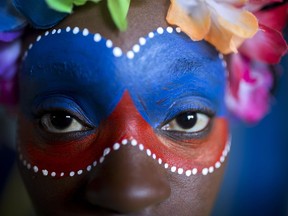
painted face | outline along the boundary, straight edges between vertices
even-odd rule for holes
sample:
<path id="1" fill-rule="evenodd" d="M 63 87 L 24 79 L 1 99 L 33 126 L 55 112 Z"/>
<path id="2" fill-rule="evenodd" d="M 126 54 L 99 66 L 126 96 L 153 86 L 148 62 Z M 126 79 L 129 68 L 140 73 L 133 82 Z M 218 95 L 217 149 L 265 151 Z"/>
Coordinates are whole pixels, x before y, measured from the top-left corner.
<path id="1" fill-rule="evenodd" d="M 161 27 L 140 38 L 138 43 L 132 47 L 130 51 L 124 52 L 111 41 L 98 34 L 92 34 L 86 29 L 72 28 L 68 27 L 49 31 L 38 37 L 36 42 L 30 46 L 25 56 L 20 77 L 21 104 L 19 122 L 19 149 L 22 174 L 35 205 L 40 214 L 97 215 L 172 215 L 189 215 L 193 212 L 202 215 L 209 213 L 209 208 L 203 209 L 207 205 L 211 207 L 215 189 L 211 182 L 218 184 L 222 171 L 218 169 L 224 161 L 230 148 L 224 100 L 225 82 L 225 70 L 221 56 L 206 42 L 194 42 L 178 29 Z"/>

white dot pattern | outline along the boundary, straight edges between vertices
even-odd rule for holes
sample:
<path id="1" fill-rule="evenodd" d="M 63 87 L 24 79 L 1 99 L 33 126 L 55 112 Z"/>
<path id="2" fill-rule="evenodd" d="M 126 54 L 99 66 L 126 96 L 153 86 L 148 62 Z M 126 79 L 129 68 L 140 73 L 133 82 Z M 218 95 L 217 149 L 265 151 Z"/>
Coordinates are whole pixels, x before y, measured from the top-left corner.
<path id="1" fill-rule="evenodd" d="M 169 166 L 169 164 L 167 163 L 163 163 L 163 160 L 160 158 L 154 153 L 152 153 L 150 149 L 146 149 L 145 153 L 146 151 L 147 156 L 151 157 L 156 160 L 156 162 L 160 165 L 164 166 L 165 169 L 168 169 L 170 166 L 170 170 L 172 173 L 176 173 L 180 175 L 184 174 L 188 177 L 192 175 L 196 175 L 198 173 L 198 169 L 196 168 L 189 169 L 185 170 L 183 168 L 174 166 L 174 165 Z M 231 142 L 231 138 L 229 138 L 223 151 L 219 161 L 216 162 L 214 166 L 206 167 L 203 168 L 200 173 L 205 176 L 214 172 L 216 168 L 217 169 L 220 168 L 222 163 L 224 162 L 225 158 L 230 149 Z M 112 152 L 112 150 L 116 151 L 120 149 L 122 147 L 120 146 L 130 145 L 134 147 L 137 146 L 138 143 L 136 139 L 125 139 L 120 143 L 115 143 L 112 148 L 108 148 L 104 149 L 102 157 L 100 157 L 99 162 L 99 163 L 103 163 L 104 162 L 106 157 Z M 69 172 L 69 176 L 72 177 L 76 175 L 82 175 L 85 171 L 90 172 L 92 169 L 92 167 L 96 167 L 98 163 L 95 160 L 93 163 L 87 166 L 85 170 L 71 171 Z M 25 167 L 28 169 L 32 168 L 31 170 L 35 173 L 38 173 L 39 169 L 38 166 L 34 165 L 33 168 L 31 164 L 24 160 L 22 155 L 19 152 L 19 157 Z M 64 172 L 59 173 L 57 174 L 56 172 L 52 171 L 50 175 L 53 177 L 59 176 L 62 177 L 64 176 Z M 49 176 L 49 172 L 47 169 L 43 169 L 42 172 L 43 176 Z M 143 144 L 139 144 L 139 148 L 142 152 L 145 148 Z M 225 151 L 226 156 L 223 155 Z"/>
<path id="2" fill-rule="evenodd" d="M 155 160 L 157 160 L 158 164 L 164 166 L 165 169 L 167 169 L 171 166 L 160 158 L 157 158 L 156 154 L 152 153 L 150 149 L 145 149 L 144 144 L 138 144 L 136 139 L 123 139 L 120 143 L 116 143 L 110 148 L 106 148 L 103 153 L 103 156 L 99 158 L 99 163 L 104 163 L 105 157 L 110 154 L 112 150 L 116 151 L 120 149 L 122 145 L 124 146 L 130 143 L 132 147 L 138 145 L 140 151 L 145 151 L 147 156 L 151 157 Z M 156 32 L 150 32 L 147 39 L 143 37 L 139 37 L 139 44 L 135 44 L 130 51 L 127 52 L 126 55 L 128 59 L 133 59 L 136 53 L 140 52 L 140 46 L 144 46 L 148 40 L 154 38 L 157 34 L 161 35 L 165 32 L 169 33 L 169 34 L 174 32 L 174 30 L 178 33 L 181 33 L 181 29 L 178 27 L 174 29 L 170 26 L 166 28 L 166 32 L 162 27 L 157 28 Z M 222 163 L 224 163 L 225 159 L 230 151 L 231 139 L 229 138 L 220 158 L 213 166 L 203 168 L 199 173 L 203 175 L 208 175 L 209 173 L 213 173 L 216 169 L 220 168 Z M 170 169 L 172 173 L 177 173 L 180 175 L 184 174 L 187 176 L 195 175 L 199 172 L 197 168 L 193 168 L 186 170 L 180 167 L 177 167 L 172 165 Z M 20 159 L 25 167 L 34 171 L 34 173 L 38 173 L 39 169 L 37 165 L 32 165 L 23 159 L 23 155 L 20 153 Z M 83 170 L 81 169 L 76 172 L 79 175 L 83 175 L 84 171 L 91 172 L 92 168 L 97 166 L 97 161 L 95 161 L 89 165 Z M 122 50 L 118 47 L 114 47 L 112 50 L 113 55 L 116 57 L 122 56 Z M 80 31 L 79 27 L 76 27 L 72 30 L 71 27 L 66 27 L 66 32 L 70 32 L 71 30 L 73 34 L 78 34 Z M 97 32 L 93 37 L 94 42 L 99 42 L 102 40 L 102 36 Z M 50 176 L 55 177 L 57 176 L 64 177 L 66 173 L 62 172 L 57 174 L 56 172 L 51 172 Z M 113 48 L 113 42 L 108 39 L 105 44 L 107 48 Z M 222 54 L 219 54 L 219 57 L 222 61 L 223 66 L 226 70 L 226 63 L 224 59 Z M 89 35 L 89 29 L 84 29 L 81 34 L 85 37 Z M 40 173 L 42 172 L 43 176 L 49 176 L 49 171 L 43 168 Z M 62 33 L 61 29 L 52 29 L 51 34 Z M 70 171 L 69 176 L 73 177 L 75 175 L 75 171 Z M 37 42 L 41 40 L 43 36 L 38 36 L 36 40 Z M 29 44 L 29 50 L 33 49 L 33 44 Z M 47 36 L 51 33 L 47 30 L 44 35 Z M 27 52 L 24 54 L 27 55 Z"/>

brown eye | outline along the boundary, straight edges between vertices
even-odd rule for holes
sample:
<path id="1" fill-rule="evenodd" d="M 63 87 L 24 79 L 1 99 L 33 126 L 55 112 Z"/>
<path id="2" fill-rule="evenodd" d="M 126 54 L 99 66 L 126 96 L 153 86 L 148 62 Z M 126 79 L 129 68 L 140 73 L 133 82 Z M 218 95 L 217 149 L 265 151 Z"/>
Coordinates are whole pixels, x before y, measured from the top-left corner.
<path id="1" fill-rule="evenodd" d="M 210 120 L 210 117 L 205 114 L 196 112 L 186 112 L 180 114 L 173 119 L 161 128 L 162 130 L 171 131 L 187 132 L 188 133 L 197 132 L 201 131 L 206 128 Z"/>
<path id="2" fill-rule="evenodd" d="M 43 115 L 40 121 L 45 130 L 52 133 L 67 133 L 71 132 L 82 131 L 86 129 L 86 127 L 77 120 L 70 114 L 64 111 L 56 111 Z"/>

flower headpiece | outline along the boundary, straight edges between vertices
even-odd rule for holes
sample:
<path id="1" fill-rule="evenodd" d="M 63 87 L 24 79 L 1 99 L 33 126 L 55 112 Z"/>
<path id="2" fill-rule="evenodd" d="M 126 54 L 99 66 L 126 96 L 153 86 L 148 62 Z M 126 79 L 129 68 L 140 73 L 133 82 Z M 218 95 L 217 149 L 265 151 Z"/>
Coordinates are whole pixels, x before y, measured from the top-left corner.
<path id="1" fill-rule="evenodd" d="M 229 73 L 229 84 L 227 89 L 226 98 L 227 107 L 237 116 L 247 122 L 255 122 L 261 119 L 268 111 L 271 98 L 270 92 L 274 84 L 273 65 L 278 63 L 287 50 L 287 45 L 282 35 L 282 31 L 286 24 L 288 4 L 283 0 L 190 0 L 172 0 L 166 19 L 169 24 L 179 26 L 193 41 L 206 40 L 225 56 Z M 88 2 L 97 3 L 101 0 L 38 0 L 36 4 L 34 0 L 0 0 L 0 18 L 5 21 L 0 23 L 0 104 L 11 104 L 16 103 L 15 79 L 20 51 L 20 37 L 23 29 L 28 23 L 35 28 L 46 29 L 52 27 L 73 12 L 73 7 L 83 5 Z M 112 19 L 119 31 L 125 31 L 127 27 L 127 16 L 131 0 L 102 0 L 106 3 Z"/>

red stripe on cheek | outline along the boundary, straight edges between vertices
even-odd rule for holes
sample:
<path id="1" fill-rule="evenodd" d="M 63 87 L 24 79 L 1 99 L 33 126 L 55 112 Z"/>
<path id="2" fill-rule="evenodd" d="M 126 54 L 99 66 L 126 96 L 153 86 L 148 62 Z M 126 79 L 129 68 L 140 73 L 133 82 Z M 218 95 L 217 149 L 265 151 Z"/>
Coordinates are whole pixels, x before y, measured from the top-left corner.
<path id="1" fill-rule="evenodd" d="M 93 166 L 93 162 L 97 161 L 97 164 L 103 155 L 104 150 L 108 148 L 112 151 L 113 145 L 117 142 L 121 142 L 124 138 L 129 139 L 134 138 L 145 147 L 145 153 L 149 149 L 151 152 L 151 157 L 154 153 L 157 159 L 161 158 L 163 163 L 167 163 L 171 166 L 175 166 L 179 168 L 188 169 L 196 168 L 200 170 L 206 167 L 214 166 L 219 160 L 225 147 L 228 137 L 228 124 L 226 119 L 217 117 L 214 121 L 213 126 L 209 134 L 204 138 L 200 140 L 194 140 L 182 142 L 169 139 L 163 136 L 156 134 L 154 130 L 142 117 L 136 109 L 128 93 L 126 91 L 122 99 L 108 119 L 102 122 L 97 130 L 91 132 L 80 138 L 68 141 L 60 141 L 55 137 L 53 142 L 49 137 L 49 141 L 39 135 L 39 129 L 37 130 L 35 125 L 22 116 L 19 120 L 19 128 L 20 148 L 25 160 L 32 166 L 36 165 L 41 170 L 49 170 L 50 173 L 55 172 L 58 174 L 64 172 L 66 175 L 72 171 L 84 170 L 89 166 Z"/>

